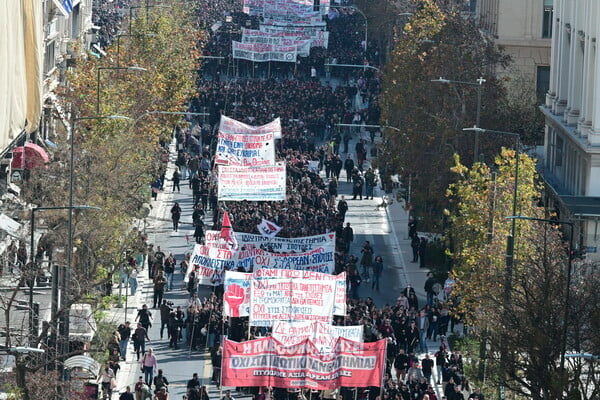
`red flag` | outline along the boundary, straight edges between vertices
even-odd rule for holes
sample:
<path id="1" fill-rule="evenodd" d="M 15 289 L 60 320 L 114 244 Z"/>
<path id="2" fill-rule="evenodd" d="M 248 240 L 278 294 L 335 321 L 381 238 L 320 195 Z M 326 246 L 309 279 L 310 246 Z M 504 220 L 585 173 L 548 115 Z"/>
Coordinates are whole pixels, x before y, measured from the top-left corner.
<path id="1" fill-rule="evenodd" d="M 238 246 L 237 240 L 236 240 L 234 231 L 232 230 L 230 219 L 227 211 L 225 211 L 223 215 L 222 226 L 220 234 L 220 238 L 225 240 L 229 247 L 234 250 L 237 250 Z"/>

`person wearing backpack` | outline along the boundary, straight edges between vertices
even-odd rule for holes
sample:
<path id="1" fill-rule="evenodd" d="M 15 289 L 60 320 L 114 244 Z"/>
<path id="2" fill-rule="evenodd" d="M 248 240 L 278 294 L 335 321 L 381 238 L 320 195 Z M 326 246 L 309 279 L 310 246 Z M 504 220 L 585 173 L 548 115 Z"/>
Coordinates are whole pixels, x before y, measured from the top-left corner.
<path id="1" fill-rule="evenodd" d="M 168 387 L 169 383 L 168 380 L 163 374 L 163 370 L 159 368 L 157 375 L 154 377 L 153 382 L 155 388 L 154 393 L 157 394 L 163 387 L 167 389 L 168 391 Z"/>

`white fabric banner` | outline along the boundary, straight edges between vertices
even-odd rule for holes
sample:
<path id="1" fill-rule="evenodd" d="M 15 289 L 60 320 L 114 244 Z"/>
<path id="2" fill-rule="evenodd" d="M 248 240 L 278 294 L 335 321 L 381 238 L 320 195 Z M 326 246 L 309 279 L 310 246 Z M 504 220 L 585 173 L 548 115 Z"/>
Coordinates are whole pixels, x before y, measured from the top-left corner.
<path id="1" fill-rule="evenodd" d="M 219 201 L 284 201 L 286 198 L 286 169 L 285 165 L 277 165 L 275 166 L 248 167 L 228 166 L 220 166 L 218 172 L 218 197 Z"/>
<path id="2" fill-rule="evenodd" d="M 217 148 L 215 156 L 215 164 L 253 167 L 275 165 L 275 159 L 274 132 L 265 131 L 261 133 L 249 133 L 247 128 L 231 121 L 238 122 L 222 115 L 218 136 Z"/>
<path id="3" fill-rule="evenodd" d="M 236 239 L 238 243 L 239 248 L 246 248 L 259 247 L 263 245 L 270 247 L 273 251 L 286 253 L 295 252 L 303 252 L 321 247 L 325 248 L 328 251 L 335 251 L 335 232 L 324 234 L 305 237 L 290 238 L 280 237 L 268 238 L 258 234 L 245 233 L 241 232 L 235 232 Z M 215 246 L 219 245 L 220 231 L 212 230 L 206 231 L 205 241 L 206 245 Z"/>
<path id="4" fill-rule="evenodd" d="M 317 321 L 313 322 L 309 321 L 277 321 L 273 324 L 272 333 L 272 337 L 279 341 L 286 346 L 295 345 L 307 339 L 311 340 L 317 347 L 321 353 L 330 353 L 334 347 L 338 338 L 342 337 L 357 342 L 363 342 L 363 331 L 364 327 L 362 325 L 346 326 L 337 326 Z"/>
<path id="5" fill-rule="evenodd" d="M 250 301 L 250 326 L 272 326 L 276 320 L 294 321 L 318 321 L 330 323 L 332 317 L 336 288 L 335 281 L 318 281 L 303 279 L 268 279 L 264 280 L 252 280 L 250 286 L 251 290 Z"/>
<path id="6" fill-rule="evenodd" d="M 266 124 L 258 126 L 254 126 L 246 124 L 229 117 L 222 115 L 220 122 L 219 131 L 229 134 L 246 134 L 261 135 L 272 134 L 275 139 L 280 139 L 282 130 L 280 118 L 277 118 Z"/>
<path id="7" fill-rule="evenodd" d="M 233 57 L 235 59 L 243 59 L 255 62 L 267 62 L 271 61 L 288 62 L 296 62 L 297 58 L 296 46 L 289 46 L 255 43 L 243 43 L 236 41 L 232 41 Z"/>
<path id="8" fill-rule="evenodd" d="M 247 273 L 231 271 L 225 271 L 224 288 L 224 300 L 225 298 L 224 311 L 225 315 L 233 317 L 240 316 L 238 317 L 248 316 L 250 308 L 250 288 L 251 280 L 272 279 L 296 279 L 300 278 L 315 281 L 331 281 L 335 282 L 335 296 L 333 310 L 333 315 L 342 316 L 346 316 L 346 274 L 331 275 L 308 271 L 282 270 L 258 270 L 253 273 Z"/>

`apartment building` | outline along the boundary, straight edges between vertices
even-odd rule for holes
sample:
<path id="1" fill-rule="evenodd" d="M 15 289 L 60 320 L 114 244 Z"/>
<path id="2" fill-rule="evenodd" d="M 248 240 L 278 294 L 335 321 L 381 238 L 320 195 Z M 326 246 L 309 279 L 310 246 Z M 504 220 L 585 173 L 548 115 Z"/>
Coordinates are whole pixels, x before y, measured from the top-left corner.
<path id="1" fill-rule="evenodd" d="M 550 49 L 552 33 L 553 0 L 469 0 L 468 9 L 475 13 L 483 29 L 494 38 L 497 45 L 504 48 L 507 54 L 511 56 L 513 63 L 507 71 L 497 71 L 506 75 L 519 74 L 523 77 L 519 82 L 528 82 L 535 88 L 541 100 L 548 90 L 550 69 Z"/>
<path id="2" fill-rule="evenodd" d="M 578 220 L 582 237 L 580 244 L 587 252 L 587 261 L 599 261 L 600 256 L 597 250 L 600 239 L 600 61 L 596 47 L 597 37 L 600 32 L 600 2 L 596 0 L 554 0 L 553 33 L 549 89 L 547 93 L 545 105 L 540 108 L 545 116 L 546 124 L 542 173 L 550 191 L 550 200 L 560 212 L 561 218 Z"/>

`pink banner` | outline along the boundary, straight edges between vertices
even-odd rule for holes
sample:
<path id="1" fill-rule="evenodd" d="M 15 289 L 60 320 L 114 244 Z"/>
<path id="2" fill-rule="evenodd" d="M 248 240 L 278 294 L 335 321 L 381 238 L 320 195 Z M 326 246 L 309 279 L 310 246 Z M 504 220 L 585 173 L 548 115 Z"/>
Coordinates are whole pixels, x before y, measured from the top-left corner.
<path id="1" fill-rule="evenodd" d="M 270 336 L 266 338 L 239 343 L 225 339 L 222 366 L 222 386 L 240 386 L 244 387 L 261 386 L 271 386 L 283 388 L 309 388 L 317 390 L 332 390 L 342 386 L 357 387 L 381 386 L 385 360 L 386 340 L 369 343 L 360 343 L 341 338 L 336 343 L 331 353 L 321 354 L 316 346 L 311 341 L 306 340 L 296 345 L 286 347 Z"/>

